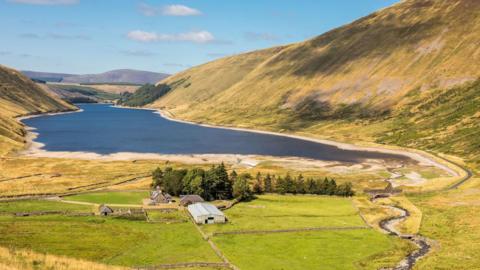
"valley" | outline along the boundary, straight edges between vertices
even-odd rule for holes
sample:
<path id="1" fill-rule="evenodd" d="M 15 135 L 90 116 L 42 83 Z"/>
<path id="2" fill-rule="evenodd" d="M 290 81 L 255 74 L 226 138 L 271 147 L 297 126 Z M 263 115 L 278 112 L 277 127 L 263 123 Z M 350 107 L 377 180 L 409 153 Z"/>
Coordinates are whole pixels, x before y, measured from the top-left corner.
<path id="1" fill-rule="evenodd" d="M 473 0 L 404 0 L 304 41 L 287 43 L 288 38 L 266 33 L 248 33 L 231 41 L 205 31 L 171 34 L 133 30 L 122 35 L 115 31 L 108 33 L 126 39 L 96 49 L 110 54 L 91 69 L 111 70 L 103 73 L 86 72 L 75 74 L 61 70 L 65 63 L 47 63 L 61 72 L 18 71 L 0 64 L 0 269 L 12 270 L 201 269 L 261 270 L 266 269 L 353 269 L 371 270 L 478 269 L 480 246 L 480 101 L 480 2 Z M 198 4 L 202 11 L 181 5 L 152 7 L 144 3 L 138 6 L 136 24 L 155 26 L 154 20 L 215 21 L 216 15 L 206 3 Z M 92 56 L 87 42 L 95 43 L 108 38 L 45 34 L 20 34 L 15 38 L 30 38 L 30 42 L 79 42 Z M 122 61 L 133 67 L 175 67 L 173 74 L 138 70 L 104 68 Z M 237 47 L 264 48 L 226 56 L 212 51 Z M 43 59 L 24 55 L 20 66 Z M 86 4 L 82 0 L 62 5 L 65 10 Z M 242 26 L 257 15 L 252 9 L 241 22 Z M 200 204 L 205 208 L 197 215 L 190 206 Z M 0 51 L 0 58 L 10 59 L 16 54 Z M 180 62 L 186 61 L 204 63 L 193 67 Z M 128 13 L 111 12 L 128 21 Z M 40 8 L 59 8 L 50 2 Z M 178 62 L 166 61 L 176 54 Z M 216 222 L 217 215 L 224 216 L 223 222 Z M 175 53 L 190 48 L 190 54 Z M 208 216 L 199 222 L 196 215 Z M 203 52 L 209 60 L 197 56 Z"/>

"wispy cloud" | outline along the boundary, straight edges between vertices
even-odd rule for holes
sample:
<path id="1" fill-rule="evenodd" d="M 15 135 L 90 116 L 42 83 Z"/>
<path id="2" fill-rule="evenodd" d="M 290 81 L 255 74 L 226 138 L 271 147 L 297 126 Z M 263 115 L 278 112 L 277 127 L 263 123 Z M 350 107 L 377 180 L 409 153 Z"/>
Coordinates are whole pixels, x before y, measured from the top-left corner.
<path id="1" fill-rule="evenodd" d="M 245 34 L 244 32 L 244 37 L 246 40 L 253 41 L 276 41 L 280 39 L 280 37 L 271 33 L 267 33 L 251 32 L 246 32 Z"/>
<path id="2" fill-rule="evenodd" d="M 32 33 L 22 33 L 24 34 L 20 34 L 19 37 L 23 38 L 34 39 L 39 39 L 41 38 L 40 35 Z"/>
<path id="3" fill-rule="evenodd" d="M 188 68 L 192 66 L 189 65 L 177 63 L 164 63 L 163 65 L 167 67 L 185 68 Z"/>
<path id="4" fill-rule="evenodd" d="M 198 10 L 184 5 L 169 5 L 161 7 L 157 7 L 153 6 L 143 3 L 141 3 L 139 7 L 140 12 L 144 15 L 147 16 L 155 16 L 159 15 L 170 16 L 197 16 L 202 14 L 203 13 Z"/>
<path id="5" fill-rule="evenodd" d="M 220 58 L 232 55 L 233 54 L 221 53 L 208 53 L 207 56 L 211 58 Z"/>
<path id="6" fill-rule="evenodd" d="M 92 39 L 88 36 L 80 34 L 76 35 L 61 34 L 51 33 L 50 33 L 45 36 L 47 38 L 57 39 L 68 40 L 89 40 Z"/>
<path id="7" fill-rule="evenodd" d="M 74 35 L 65 34 L 53 33 L 49 33 L 44 35 L 40 35 L 35 33 L 25 33 L 18 35 L 22 38 L 33 39 L 47 39 L 68 40 L 88 40 L 92 39 L 89 36 L 85 35 L 78 34 Z"/>
<path id="8" fill-rule="evenodd" d="M 79 0 L 7 0 L 7 2 L 21 4 L 40 5 L 71 5 L 79 3 Z"/>
<path id="9" fill-rule="evenodd" d="M 166 34 L 136 30 L 135 31 L 131 31 L 126 35 L 129 39 L 142 42 L 158 42 L 162 41 L 179 42 L 208 43 L 216 41 L 214 37 L 210 32 L 206 31 L 191 32 L 172 34 Z"/>
<path id="10" fill-rule="evenodd" d="M 142 57 L 146 57 L 153 56 L 156 54 L 154 53 L 149 51 L 143 50 L 121 50 L 120 53 L 127 56 Z"/>
<path id="11" fill-rule="evenodd" d="M 0 56 L 12 55 L 10 54 L 13 54 L 9 51 L 0 51 Z"/>

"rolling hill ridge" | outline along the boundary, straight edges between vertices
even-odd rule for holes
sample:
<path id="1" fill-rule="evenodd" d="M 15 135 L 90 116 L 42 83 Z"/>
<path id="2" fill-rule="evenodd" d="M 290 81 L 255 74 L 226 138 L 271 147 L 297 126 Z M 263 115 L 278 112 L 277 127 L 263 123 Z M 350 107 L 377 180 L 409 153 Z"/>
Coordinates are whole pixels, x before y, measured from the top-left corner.
<path id="1" fill-rule="evenodd" d="M 28 71 L 22 71 L 22 73 L 31 78 L 51 82 L 73 83 L 84 84 L 117 84 L 115 83 L 124 84 L 124 83 L 131 84 L 139 84 L 154 83 L 160 80 L 162 80 L 169 76 L 169 74 L 129 69 L 119 69 L 117 70 L 113 70 L 97 74 L 86 74 L 78 75 L 74 74 Z"/>

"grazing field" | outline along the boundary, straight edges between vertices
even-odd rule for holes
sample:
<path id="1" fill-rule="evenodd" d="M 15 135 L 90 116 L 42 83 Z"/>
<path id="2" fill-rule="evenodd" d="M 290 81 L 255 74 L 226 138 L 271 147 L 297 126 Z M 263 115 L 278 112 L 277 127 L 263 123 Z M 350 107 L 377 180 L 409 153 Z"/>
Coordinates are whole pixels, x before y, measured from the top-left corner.
<path id="1" fill-rule="evenodd" d="M 44 216 L 19 217 L 7 216 L 0 216 L 0 245 L 7 248 L 28 249 L 39 252 L 108 264 L 124 266 L 144 266 L 171 263 L 200 262 L 221 262 L 220 260 L 198 233 L 193 224 L 187 222 L 172 224 L 150 223 L 142 221 L 134 221 L 118 218 L 86 217 L 70 217 L 58 215 L 48 215 Z"/>
<path id="2" fill-rule="evenodd" d="M 358 229 L 360 230 L 307 232 L 254 235 L 227 235 L 215 236 L 213 240 L 232 263 L 242 269 L 254 270 L 273 269 L 287 269 L 291 270 L 312 269 L 343 269 L 377 269 L 383 266 L 390 266 L 398 262 L 409 248 L 409 244 L 401 241 L 393 237 L 381 234 L 371 229 Z"/>
<path id="3" fill-rule="evenodd" d="M 463 186 L 458 189 L 445 192 L 438 192 L 427 194 L 413 194 L 408 197 L 422 212 L 423 217 L 419 233 L 435 241 L 432 252 L 418 263 L 414 269 L 452 269 L 461 270 L 478 269 L 480 262 L 480 214 L 480 178 L 475 178 L 470 180 Z"/>
<path id="4" fill-rule="evenodd" d="M 82 194 L 64 197 L 65 200 L 94 203 L 99 204 L 142 204 L 142 200 L 149 197 L 149 191 L 131 191 L 129 192 L 125 191 L 121 191 L 115 192 L 109 191 L 111 192 L 98 192 Z"/>
<path id="5" fill-rule="evenodd" d="M 228 219 L 228 223 L 205 226 L 201 228 L 210 233 L 219 232 L 249 230 L 268 230 L 291 229 L 317 227 L 337 227 L 366 226 L 353 206 L 351 199 L 345 198 L 324 196 L 292 195 L 262 195 L 250 202 L 238 204 L 225 212 Z"/>
<path id="6" fill-rule="evenodd" d="M 67 204 L 61 202 L 41 200 L 21 200 L 23 201 L 4 202 L 0 202 L 0 214 L 10 214 L 20 212 L 25 212 L 48 211 L 55 211 L 78 212 L 92 212 L 93 209 L 92 206 L 85 205 Z"/>
<path id="7" fill-rule="evenodd" d="M 175 211 L 177 210 L 171 211 L 150 210 L 148 211 L 147 212 L 149 220 L 149 221 L 154 222 L 174 223 L 185 222 L 189 222 L 189 219 L 185 212 L 181 211 Z"/>

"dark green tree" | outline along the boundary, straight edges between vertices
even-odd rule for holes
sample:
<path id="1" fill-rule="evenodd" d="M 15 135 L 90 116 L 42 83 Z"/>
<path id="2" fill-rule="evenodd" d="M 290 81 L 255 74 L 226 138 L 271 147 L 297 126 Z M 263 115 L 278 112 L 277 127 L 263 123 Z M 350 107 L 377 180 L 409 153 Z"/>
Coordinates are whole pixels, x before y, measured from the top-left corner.
<path id="1" fill-rule="evenodd" d="M 150 185 L 154 188 L 158 186 L 163 187 L 163 172 L 158 166 L 152 173 L 152 185 Z"/>
<path id="2" fill-rule="evenodd" d="M 184 169 L 178 170 L 174 170 L 170 168 L 167 168 L 164 173 L 163 180 L 163 187 L 164 191 L 170 194 L 175 196 L 179 196 L 182 193 L 183 189 L 183 179 L 187 172 L 188 171 Z"/>
<path id="3" fill-rule="evenodd" d="M 204 192 L 203 187 L 203 180 L 205 173 L 204 169 L 198 168 L 193 168 L 187 172 L 182 181 L 183 183 L 183 193 L 186 194 L 194 194 L 202 196 L 204 195 L 203 192 Z M 202 180 L 199 183 L 198 179 Z M 199 191 L 201 188 L 201 192 Z"/>
<path id="4" fill-rule="evenodd" d="M 267 173 L 266 178 L 265 176 L 263 183 L 264 181 L 264 192 L 269 193 L 273 192 L 272 179 L 269 173 L 268 175 Z"/>
<path id="5" fill-rule="evenodd" d="M 239 175 L 234 183 L 233 190 L 233 196 L 237 199 L 241 201 L 250 200 L 253 196 L 252 192 L 249 185 L 249 180 L 252 178 L 250 174 L 246 173 L 244 173 Z"/>
<path id="6" fill-rule="evenodd" d="M 263 193 L 262 180 L 261 174 L 259 171 L 256 176 L 255 181 L 253 185 L 253 193 L 256 194 L 261 194 Z"/>
<path id="7" fill-rule="evenodd" d="M 317 194 L 318 189 L 317 184 L 317 182 L 312 178 L 308 178 L 305 184 L 305 189 L 306 193 L 311 194 Z"/>
<path id="8" fill-rule="evenodd" d="M 302 174 L 300 174 L 297 178 L 295 182 L 295 193 L 300 194 L 305 194 L 305 183 L 304 178 Z"/>

